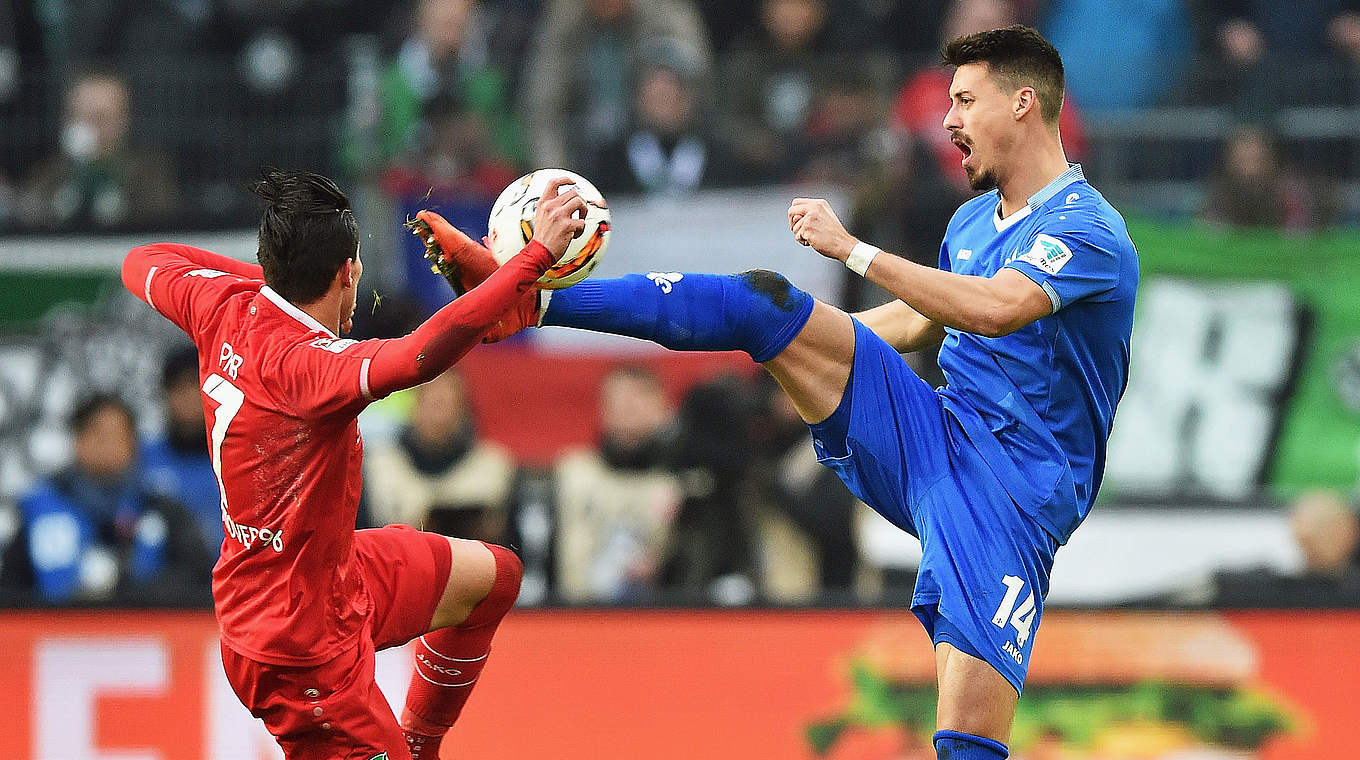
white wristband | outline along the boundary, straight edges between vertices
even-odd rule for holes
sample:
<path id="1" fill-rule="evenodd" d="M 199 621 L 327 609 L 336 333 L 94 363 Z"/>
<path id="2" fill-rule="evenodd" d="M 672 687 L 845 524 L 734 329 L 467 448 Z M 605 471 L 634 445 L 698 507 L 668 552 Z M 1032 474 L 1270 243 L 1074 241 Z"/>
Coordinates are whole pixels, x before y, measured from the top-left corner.
<path id="1" fill-rule="evenodd" d="M 879 248 L 861 241 L 857 243 L 852 249 L 845 262 L 846 267 L 861 277 L 865 276 L 868 268 L 875 257 L 882 252 Z"/>

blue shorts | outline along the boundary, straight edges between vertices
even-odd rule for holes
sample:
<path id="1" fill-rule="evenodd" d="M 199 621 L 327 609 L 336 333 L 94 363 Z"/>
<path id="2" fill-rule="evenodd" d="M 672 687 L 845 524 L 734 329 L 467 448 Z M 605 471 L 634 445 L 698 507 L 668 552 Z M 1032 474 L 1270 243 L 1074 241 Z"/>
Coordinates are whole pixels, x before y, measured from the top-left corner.
<path id="1" fill-rule="evenodd" d="M 810 426 L 819 461 L 834 470 L 854 494 L 898 527 L 920 538 L 923 554 L 911 608 L 936 644 L 944 641 L 993 665 L 1020 693 L 1024 682 L 1058 541 L 1018 507 L 943 403 L 939 394 L 916 375 L 896 351 L 856 319 L 856 347 L 851 375 L 839 407 L 828 419 Z"/>

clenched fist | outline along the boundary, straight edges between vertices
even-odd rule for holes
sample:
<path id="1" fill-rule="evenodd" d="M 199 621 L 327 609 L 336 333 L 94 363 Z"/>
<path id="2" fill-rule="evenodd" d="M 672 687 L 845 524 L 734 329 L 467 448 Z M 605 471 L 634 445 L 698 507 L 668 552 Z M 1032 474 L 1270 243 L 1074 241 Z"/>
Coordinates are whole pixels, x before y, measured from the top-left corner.
<path id="1" fill-rule="evenodd" d="M 844 262 L 858 240 L 849 234 L 826 200 L 810 198 L 794 198 L 788 211 L 789 224 L 796 240 L 801 244 L 811 247 L 823 256 Z"/>

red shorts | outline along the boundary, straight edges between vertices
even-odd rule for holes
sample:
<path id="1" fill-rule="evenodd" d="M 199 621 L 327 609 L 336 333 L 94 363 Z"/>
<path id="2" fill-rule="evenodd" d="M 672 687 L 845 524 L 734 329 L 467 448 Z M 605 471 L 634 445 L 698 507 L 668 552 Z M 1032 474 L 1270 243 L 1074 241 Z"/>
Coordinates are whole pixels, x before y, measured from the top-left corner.
<path id="1" fill-rule="evenodd" d="M 404 644 L 426 632 L 450 576 L 451 552 L 447 537 L 400 526 L 356 531 L 355 544 L 364 581 L 374 605 L 355 646 L 327 662 L 314 666 L 295 667 L 266 664 L 250 660 L 223 646 L 222 654 L 225 673 L 239 699 L 276 737 L 288 760 L 369 760 L 385 753 L 390 760 L 410 758 L 393 710 L 375 682 L 374 651 Z"/>

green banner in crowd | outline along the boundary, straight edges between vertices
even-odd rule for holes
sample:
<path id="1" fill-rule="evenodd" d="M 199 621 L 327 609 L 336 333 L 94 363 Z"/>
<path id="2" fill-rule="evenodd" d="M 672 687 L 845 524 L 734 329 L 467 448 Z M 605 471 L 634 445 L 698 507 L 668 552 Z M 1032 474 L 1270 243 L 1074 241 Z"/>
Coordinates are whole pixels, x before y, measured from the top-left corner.
<path id="1" fill-rule="evenodd" d="M 1132 220 L 1128 227 L 1141 255 L 1142 273 L 1130 385 L 1117 416 L 1107 472 L 1109 498 L 1235 501 L 1265 494 L 1285 496 L 1304 488 L 1322 486 L 1355 489 L 1360 439 L 1360 235 L 1353 232 L 1303 238 L 1266 230 L 1236 231 Z"/>

